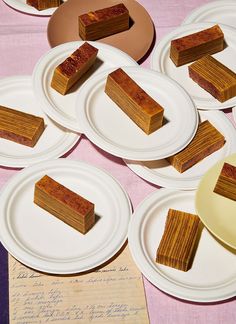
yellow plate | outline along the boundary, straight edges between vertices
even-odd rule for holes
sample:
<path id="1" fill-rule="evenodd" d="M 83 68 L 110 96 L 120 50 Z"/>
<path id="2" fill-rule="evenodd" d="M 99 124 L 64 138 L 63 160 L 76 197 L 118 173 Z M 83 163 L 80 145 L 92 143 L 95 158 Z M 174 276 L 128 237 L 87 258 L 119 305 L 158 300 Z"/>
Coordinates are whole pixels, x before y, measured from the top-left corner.
<path id="1" fill-rule="evenodd" d="M 195 206 L 197 213 L 206 227 L 218 238 L 225 243 L 235 249 L 236 249 L 236 201 L 231 200 L 213 192 L 216 183 L 222 168 L 224 162 L 227 162 L 235 166 L 236 166 L 236 153 L 229 156 L 219 162 L 215 165 L 205 174 L 200 183 L 197 190 L 195 200 Z"/>

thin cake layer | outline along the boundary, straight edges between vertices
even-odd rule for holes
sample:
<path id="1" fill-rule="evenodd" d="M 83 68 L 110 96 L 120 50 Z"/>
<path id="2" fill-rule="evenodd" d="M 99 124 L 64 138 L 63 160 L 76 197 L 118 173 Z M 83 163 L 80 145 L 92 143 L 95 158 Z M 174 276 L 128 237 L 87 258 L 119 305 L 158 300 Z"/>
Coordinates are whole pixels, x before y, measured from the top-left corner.
<path id="1" fill-rule="evenodd" d="M 235 73 L 227 67 L 221 63 L 211 56 L 207 55 L 189 66 L 189 75 L 192 79 L 194 81 L 201 87 L 208 92 L 218 100 L 221 102 L 223 102 L 235 96 L 236 96 L 236 73 Z"/>
<path id="2" fill-rule="evenodd" d="M 64 222 L 84 234 L 95 224 L 94 204 L 86 199 L 67 188 L 46 175 L 35 184 L 34 202 L 42 208 L 46 210 Z"/>
<path id="3" fill-rule="evenodd" d="M 221 29 L 217 24 L 215 26 L 180 38 L 172 40 L 171 43 L 170 53 L 170 57 L 176 66 L 180 66 L 187 63 L 194 61 L 208 54 L 216 53 L 224 49 L 224 35 Z"/>
<path id="4" fill-rule="evenodd" d="M 207 120 L 206 120 L 200 124 L 196 133 L 193 139 L 187 147 L 178 153 L 168 158 L 167 159 L 173 167 L 174 167 L 181 173 L 192 167 L 194 165 L 222 147 L 225 143 L 225 139 L 223 135 Z"/>
<path id="5" fill-rule="evenodd" d="M 145 133 L 149 134 L 153 132 L 162 126 L 164 110 L 162 106 L 159 104 L 152 98 L 131 78 L 120 68 L 109 74 L 107 80 L 105 90 L 106 94 L 133 120 Z"/>
<path id="6" fill-rule="evenodd" d="M 196 215 L 180 211 L 179 210 L 169 209 L 166 221 L 163 235 L 157 250 L 156 258 L 156 262 L 184 271 L 187 271 L 190 267 L 193 259 L 194 247 L 196 243 L 200 220 L 198 216 Z"/>
<path id="7" fill-rule="evenodd" d="M 0 106 L 0 137 L 9 140 L 13 141 L 17 143 L 32 147 L 36 144 L 39 138 L 44 130 L 44 120 L 43 118 L 19 111 L 8 107 Z"/>
<path id="8" fill-rule="evenodd" d="M 225 162 L 223 166 L 214 189 L 214 192 L 227 198 L 234 200 L 236 200 L 236 166 L 231 165 L 231 164 Z"/>

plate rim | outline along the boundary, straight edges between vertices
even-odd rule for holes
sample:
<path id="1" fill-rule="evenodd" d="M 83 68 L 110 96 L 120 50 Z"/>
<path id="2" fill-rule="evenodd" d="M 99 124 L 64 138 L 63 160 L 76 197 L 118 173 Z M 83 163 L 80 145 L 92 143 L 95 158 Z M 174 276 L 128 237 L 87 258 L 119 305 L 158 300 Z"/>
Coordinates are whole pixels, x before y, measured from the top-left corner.
<path id="1" fill-rule="evenodd" d="M 26 176 L 33 176 L 33 171 L 41 172 L 47 168 L 59 168 L 64 167 L 70 170 L 73 168 L 77 169 L 81 168 L 89 169 L 98 174 L 106 177 L 108 180 L 113 182 L 116 188 L 121 194 L 121 198 L 125 204 L 126 215 L 123 218 L 127 224 L 125 230 L 124 228 L 122 234 L 119 239 L 119 243 L 115 247 L 110 245 L 107 254 L 92 264 L 90 259 L 90 265 L 82 265 L 82 267 L 78 265 L 78 260 L 72 261 L 72 266 L 68 268 L 59 270 L 56 269 L 57 265 L 53 269 L 53 261 L 50 261 L 48 266 L 47 261 L 43 261 L 42 266 L 40 259 L 31 255 L 27 251 L 23 251 L 21 247 L 20 248 L 16 242 L 12 247 L 11 244 L 14 239 L 7 229 L 3 226 L 0 231 L 0 241 L 7 251 L 15 258 L 24 264 L 32 268 L 46 273 L 57 274 L 68 274 L 81 273 L 96 268 L 113 257 L 122 247 L 126 242 L 128 234 L 128 227 L 132 212 L 132 206 L 128 194 L 119 181 L 105 170 L 90 163 L 80 160 L 76 160 L 60 158 L 35 164 L 24 169 L 23 169 L 16 174 L 5 184 L 1 190 L 1 196 L 0 200 L 4 202 L 0 206 L 0 221 L 1 223 L 5 222 L 6 217 L 4 214 L 4 209 L 8 206 L 10 197 L 9 198 L 9 193 L 16 191 L 15 187 L 19 182 L 21 180 L 26 180 Z M 6 236 L 10 236 L 10 239 Z M 18 254 L 22 254 L 22 256 Z"/>
<path id="2" fill-rule="evenodd" d="M 53 151 L 50 151 L 50 157 L 42 158 L 40 152 L 40 157 L 36 157 L 32 158 L 32 157 L 21 158 L 17 157 L 15 161 L 13 161 L 12 157 L 2 157 L 0 152 L 0 165 L 5 167 L 14 168 L 19 168 L 28 166 L 44 161 L 57 158 L 62 156 L 68 152 L 76 145 L 82 135 L 71 132 L 64 127 L 56 124 L 52 119 L 51 121 L 53 126 L 60 128 L 60 130 L 64 132 L 64 141 L 66 141 L 67 146 L 62 150 L 56 154 L 52 154 Z M 29 86 L 29 90 L 33 92 L 32 93 L 35 99 L 36 99 L 33 89 L 32 82 L 32 75 L 14 75 L 16 76 L 11 76 L 0 79 L 0 88 L 3 86 L 11 86 L 20 82 L 24 82 L 24 89 L 26 88 L 25 85 Z M 23 91 L 23 84 L 22 89 Z"/>
<path id="3" fill-rule="evenodd" d="M 235 5 L 236 7 L 236 4 L 234 0 L 216 0 L 218 1 L 213 1 L 202 5 L 197 7 L 190 12 L 184 19 L 181 24 L 181 25 L 192 24 L 190 23 L 201 22 L 208 22 L 205 20 L 195 20 L 198 19 L 199 15 L 200 15 L 206 11 L 213 9 L 215 9 L 219 7 L 231 5 Z M 229 25 L 227 26 L 231 26 L 231 27 L 233 26 Z"/>
<path id="4" fill-rule="evenodd" d="M 54 121 L 60 125 L 72 131 L 82 133 L 81 127 L 77 126 L 77 119 L 70 118 L 62 115 L 56 111 L 47 98 L 45 94 L 45 90 L 42 83 L 44 75 L 47 75 L 44 70 L 47 67 L 48 61 L 51 57 L 55 57 L 61 54 L 65 50 L 71 50 L 75 49 L 85 43 L 85 41 L 75 41 L 62 44 L 52 48 L 42 55 L 36 64 L 33 71 L 32 78 L 33 88 L 35 92 L 35 95 L 38 100 L 42 110 Z M 87 42 L 96 47 L 100 50 L 106 50 L 117 53 L 117 55 L 120 55 L 127 60 L 127 64 L 137 66 L 137 62 L 132 59 L 129 55 L 122 51 L 110 45 L 104 44 L 99 42 L 89 41 Z M 84 82 L 85 84 L 90 78 Z"/>
<path id="5" fill-rule="evenodd" d="M 50 8 L 45 10 L 39 11 L 33 7 L 24 3 L 18 3 L 17 1 L 13 0 L 3 0 L 5 3 L 7 5 L 13 9 L 18 11 L 22 13 L 24 13 L 35 16 L 40 16 L 44 17 L 51 16 L 53 13 L 57 8 L 58 7 L 52 8 Z"/>
<path id="6" fill-rule="evenodd" d="M 204 174 L 202 176 L 196 177 L 198 179 L 192 179 L 194 180 L 189 179 L 183 180 L 178 180 L 179 185 L 176 185 L 172 186 L 171 181 L 173 184 L 173 180 L 169 179 L 168 180 L 168 184 L 165 183 L 165 177 L 161 178 L 161 182 L 157 182 L 160 180 L 155 179 L 155 181 L 152 181 L 153 177 L 151 172 L 147 171 L 148 172 L 147 174 L 145 170 L 145 176 L 141 175 L 141 169 L 149 169 L 141 164 L 146 161 L 135 161 L 124 159 L 123 160 L 125 163 L 136 175 L 152 184 L 167 188 L 167 189 L 180 190 L 194 190 L 198 187 L 199 182 Z M 202 110 L 198 112 L 203 114 L 208 113 L 216 115 L 218 119 L 223 119 L 223 121 L 230 131 L 232 134 L 234 131 L 236 136 L 236 130 L 234 126 L 231 121 L 227 118 L 223 112 L 218 110 L 212 111 Z M 234 153 L 233 152 L 232 150 L 236 151 L 236 140 L 233 146 L 235 149 L 231 148 L 230 154 Z M 188 185 L 190 181 L 194 182 L 196 184 Z M 138 162 L 140 162 L 140 164 L 137 165 Z M 137 162 L 135 163 L 133 165 L 133 162 Z M 157 177 L 159 178 L 158 174 Z M 182 183 L 187 182 L 184 184 Z"/>
<path id="7" fill-rule="evenodd" d="M 222 28 L 224 32 L 232 33 L 235 34 L 235 40 L 236 38 L 236 28 L 220 23 L 208 22 L 200 22 L 196 23 L 181 25 L 177 27 L 173 30 L 167 34 L 158 42 L 156 44 L 151 54 L 150 63 L 150 68 L 155 71 L 158 71 L 162 73 L 167 75 L 166 73 L 162 71 L 162 62 L 163 52 L 169 44 L 170 40 L 180 36 L 179 34 L 183 33 L 186 31 L 194 29 L 205 29 L 210 27 L 214 24 L 218 24 Z M 204 99 L 204 104 L 193 96 L 189 94 L 192 99 L 199 110 L 218 110 L 230 108 L 236 105 L 236 96 L 222 103 L 219 102 L 213 97 L 209 99 Z M 209 100 L 213 102 L 209 104 Z M 170 79 L 172 77 L 168 75 Z M 230 102 L 226 104 L 229 100 Z M 189 92 L 186 89 L 184 90 Z M 235 44 L 236 46 L 236 39 Z"/>
<path id="8" fill-rule="evenodd" d="M 172 195 L 180 197 L 185 196 L 189 196 L 194 200 L 195 191 L 182 191 L 162 188 L 153 192 L 146 197 L 136 208 L 133 214 L 130 222 L 128 234 L 129 248 L 132 256 L 137 266 L 146 278 L 156 287 L 162 291 L 170 295 L 181 299 L 187 301 L 202 303 L 216 302 L 219 301 L 226 300 L 235 296 L 235 291 L 227 294 L 224 292 L 221 293 L 221 296 L 217 296 L 208 298 L 204 296 L 200 298 L 199 296 L 194 295 L 194 291 L 190 288 L 186 286 L 178 285 L 153 269 L 151 269 L 151 275 L 149 271 L 141 264 L 144 258 L 146 263 L 149 263 L 145 257 L 144 253 L 139 251 L 139 247 L 141 251 L 143 244 L 139 240 L 138 244 L 141 246 L 137 247 L 137 243 L 135 240 L 136 231 L 140 231 L 140 221 L 144 219 L 145 214 L 141 215 L 150 205 L 156 201 L 161 202 L 164 197 L 168 198 Z M 139 226 L 139 228 L 134 231 L 134 225 Z M 192 296 L 188 295 L 189 292 L 191 292 Z M 206 292 L 205 288 L 202 292 Z M 233 284 L 236 285 L 236 282 Z"/>
<path id="9" fill-rule="evenodd" d="M 77 102 L 83 100 L 83 105 L 82 105 L 84 109 L 76 110 L 77 117 L 82 121 L 83 132 L 89 140 L 102 149 L 107 152 L 111 154 L 122 158 L 147 161 L 156 160 L 163 158 L 163 154 L 158 156 L 155 149 L 155 156 L 149 154 L 148 158 L 146 151 L 145 153 L 146 157 L 138 157 L 131 153 L 131 154 L 126 150 L 118 149 L 120 153 L 117 153 L 117 146 L 112 144 L 107 141 L 102 140 L 102 145 L 99 144 L 100 136 L 96 135 L 96 132 L 91 129 L 88 125 L 89 124 L 87 120 L 86 115 L 87 115 L 85 110 L 87 97 L 86 93 L 88 92 L 87 88 L 90 87 L 91 89 L 91 85 L 94 81 L 95 83 L 94 78 L 87 81 L 81 88 L 80 94 L 79 92 L 77 96 L 76 108 L 78 106 Z M 197 110 L 195 105 L 190 97 L 186 91 L 175 81 L 162 73 L 138 66 L 123 66 L 124 69 L 136 73 L 137 71 L 141 71 L 145 74 L 153 75 L 158 78 L 161 78 L 165 80 L 170 84 L 175 86 L 176 88 L 181 94 L 188 102 L 191 106 L 193 116 L 191 116 L 195 118 L 195 124 L 193 128 L 192 133 L 182 146 L 179 148 L 174 150 L 170 153 L 165 153 L 165 157 L 166 157 L 180 150 L 184 147 L 191 141 L 195 134 L 197 130 L 199 119 Z M 114 68 L 112 68 L 103 71 L 96 75 L 96 79 L 102 80 L 105 73 L 113 72 Z"/>
<path id="10" fill-rule="evenodd" d="M 234 249 L 236 249 L 236 244 L 234 245 L 226 239 L 221 236 L 217 230 L 217 232 L 213 231 L 211 227 L 204 217 L 201 215 L 198 201 L 200 198 L 201 193 L 200 193 L 203 183 L 208 176 L 216 169 L 220 168 L 220 167 L 224 162 L 231 161 L 231 159 L 235 159 L 236 162 L 236 152 L 220 160 L 211 167 L 205 174 L 202 178 L 200 182 L 196 191 L 195 200 L 195 208 L 202 222 L 207 229 L 216 237 L 222 242 L 226 244 L 228 246 Z"/>

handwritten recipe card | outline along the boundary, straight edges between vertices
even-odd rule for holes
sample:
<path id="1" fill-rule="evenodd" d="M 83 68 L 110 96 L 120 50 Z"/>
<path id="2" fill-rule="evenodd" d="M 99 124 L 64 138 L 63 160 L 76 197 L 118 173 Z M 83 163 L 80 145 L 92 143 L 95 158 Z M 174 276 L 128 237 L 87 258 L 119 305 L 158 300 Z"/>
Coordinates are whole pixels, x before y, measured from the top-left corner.
<path id="1" fill-rule="evenodd" d="M 51 322 L 56 324 L 63 323 L 68 323 L 72 324 L 77 323 L 115 323 L 144 324 L 149 323 L 142 277 L 131 257 L 129 250 L 127 247 L 109 264 L 94 271 L 84 274 L 65 276 L 61 276 L 47 275 L 28 268 L 17 261 L 9 255 L 9 292 L 10 324 L 42 324 Z"/>

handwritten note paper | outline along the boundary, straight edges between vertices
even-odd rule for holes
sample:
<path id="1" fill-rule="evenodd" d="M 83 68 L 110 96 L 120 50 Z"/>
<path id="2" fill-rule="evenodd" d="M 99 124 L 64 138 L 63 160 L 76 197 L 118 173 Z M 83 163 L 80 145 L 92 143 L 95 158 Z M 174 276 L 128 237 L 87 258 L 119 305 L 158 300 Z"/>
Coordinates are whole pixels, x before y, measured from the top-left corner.
<path id="1" fill-rule="evenodd" d="M 107 265 L 97 270 L 86 274 L 71 276 L 53 276 L 40 273 L 26 267 L 10 256 L 9 257 L 9 290 L 10 324 L 69 323 L 80 323 L 84 324 L 89 323 L 114 323 L 144 324 L 149 323 L 141 273 L 140 273 L 132 260 L 127 246 L 117 258 Z"/>

